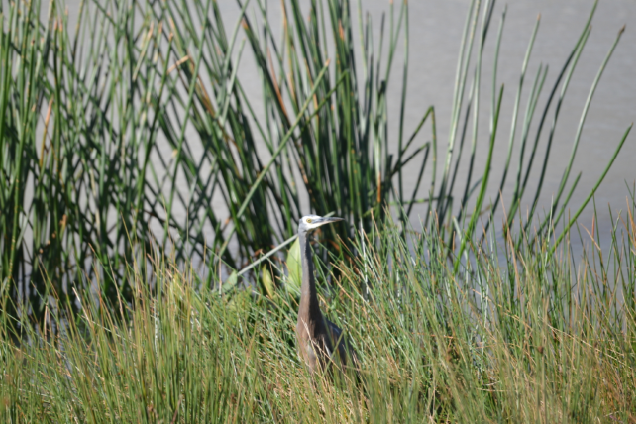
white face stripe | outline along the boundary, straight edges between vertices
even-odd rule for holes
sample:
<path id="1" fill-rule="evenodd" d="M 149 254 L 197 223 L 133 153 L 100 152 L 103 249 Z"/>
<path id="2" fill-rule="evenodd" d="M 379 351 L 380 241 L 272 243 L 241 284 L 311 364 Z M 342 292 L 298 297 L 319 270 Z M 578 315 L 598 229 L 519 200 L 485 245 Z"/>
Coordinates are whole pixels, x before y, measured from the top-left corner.
<path id="1" fill-rule="evenodd" d="M 324 224 L 324 222 L 320 222 L 322 217 L 315 215 L 309 215 L 301 218 L 307 229 L 313 229 L 319 227 Z"/>

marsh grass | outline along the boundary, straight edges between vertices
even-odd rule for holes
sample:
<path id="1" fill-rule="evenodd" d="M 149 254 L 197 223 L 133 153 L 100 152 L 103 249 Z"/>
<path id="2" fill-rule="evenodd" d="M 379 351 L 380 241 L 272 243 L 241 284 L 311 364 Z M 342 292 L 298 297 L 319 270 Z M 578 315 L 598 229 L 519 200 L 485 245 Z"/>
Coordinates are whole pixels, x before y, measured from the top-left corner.
<path id="1" fill-rule="evenodd" d="M 41 422 L 440 422 L 630 422 L 636 418 L 635 294 L 636 278 L 636 226 L 633 200 L 617 218 L 611 250 L 601 253 L 593 234 L 580 227 L 578 235 L 588 242 L 583 257 L 572 257 L 568 241 L 552 255 L 551 245 L 521 234 L 519 251 L 511 234 L 503 247 L 490 242 L 470 249 L 474 259 L 455 273 L 453 263 L 444 256 L 440 234 L 407 230 L 408 242 L 399 223 L 357 232 L 351 243 L 357 254 L 351 262 L 332 257 L 331 267 L 318 263 L 322 308 L 329 318 L 345 329 L 361 360 L 359 375 L 310 377 L 296 355 L 294 331 L 298 298 L 282 287 L 266 296 L 248 289 L 225 296 L 209 289 L 191 269 L 178 267 L 172 258 L 162 257 L 156 248 L 126 267 L 126 277 L 134 292 L 132 303 L 111 303 L 97 293 L 79 295 L 83 310 L 78 316 L 68 312 L 63 300 L 47 310 L 45 322 L 3 316 L 1 347 L 0 415 L 6 423 Z M 148 284 L 146 268 L 151 267 L 152 284 Z"/>

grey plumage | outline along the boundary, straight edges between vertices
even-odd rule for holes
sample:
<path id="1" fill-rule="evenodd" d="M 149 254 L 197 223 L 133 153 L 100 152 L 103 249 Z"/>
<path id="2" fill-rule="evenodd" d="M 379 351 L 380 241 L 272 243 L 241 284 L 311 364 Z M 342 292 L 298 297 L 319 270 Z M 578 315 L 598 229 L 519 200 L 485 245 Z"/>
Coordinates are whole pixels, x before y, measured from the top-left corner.
<path id="1" fill-rule="evenodd" d="M 298 233 L 302 271 L 301 297 L 299 307 L 296 331 L 299 352 L 301 357 L 312 372 L 318 371 L 318 367 L 323 370 L 327 369 L 331 363 L 337 364 L 344 369 L 347 365 L 357 361 L 355 352 L 348 344 L 341 329 L 324 317 L 320 309 L 316 290 L 311 248 L 308 241 L 308 232 L 322 225 L 343 220 L 340 218 L 333 218 L 310 215 L 300 219 Z"/>

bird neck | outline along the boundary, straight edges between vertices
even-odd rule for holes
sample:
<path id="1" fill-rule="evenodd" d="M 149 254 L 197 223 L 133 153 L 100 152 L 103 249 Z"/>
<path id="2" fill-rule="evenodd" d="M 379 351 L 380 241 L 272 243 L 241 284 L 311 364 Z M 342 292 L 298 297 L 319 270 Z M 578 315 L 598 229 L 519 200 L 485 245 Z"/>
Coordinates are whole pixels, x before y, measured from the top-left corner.
<path id="1" fill-rule="evenodd" d="M 306 234 L 302 233 L 299 236 L 299 242 L 302 272 L 301 296 L 299 308 L 299 316 L 305 316 L 311 319 L 317 319 L 322 316 L 320 311 L 314 277 L 314 271 L 313 262 L 311 258 L 311 248 L 308 242 Z"/>

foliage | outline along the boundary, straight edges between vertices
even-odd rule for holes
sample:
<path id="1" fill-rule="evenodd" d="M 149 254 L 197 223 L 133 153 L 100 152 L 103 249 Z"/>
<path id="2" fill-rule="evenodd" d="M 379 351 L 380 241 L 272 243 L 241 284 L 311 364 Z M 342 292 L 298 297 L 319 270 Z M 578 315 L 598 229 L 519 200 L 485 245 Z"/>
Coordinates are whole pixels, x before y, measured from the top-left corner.
<path id="1" fill-rule="evenodd" d="M 425 190 L 427 229 L 435 220 L 447 246 L 459 246 L 459 259 L 472 238 L 479 215 L 488 223 L 499 200 L 488 206 L 484 195 L 490 182 L 490 159 L 496 136 L 502 91 L 493 75 L 489 140 L 479 141 L 477 125 L 485 95 L 481 93 L 482 51 L 492 19 L 493 2 L 473 1 L 469 9 L 459 60 L 447 154 L 439 155 L 434 106 L 422 111 L 423 118 L 412 135 L 403 134 L 408 62 L 408 3 L 389 4 L 387 23 L 382 18 L 379 40 L 374 39 L 373 22 L 363 19 L 362 4 L 358 4 L 359 28 L 355 28 L 350 0 L 312 0 L 304 10 L 298 0 L 281 2 L 282 28 L 278 40 L 268 21 L 268 1 L 238 2 L 245 14 L 227 30 L 216 0 L 192 2 L 81 1 L 78 25 L 71 29 L 60 3 L 51 1 L 48 18 L 40 15 L 43 5 L 35 0 L 2 5 L 0 92 L 0 235 L 0 275 L 4 294 L 16 301 L 29 298 L 26 312 L 43 317 L 51 287 L 61 296 L 71 294 L 71 286 L 81 290 L 85 281 L 99 281 L 101 294 L 114 303 L 118 295 L 132 301 L 133 288 L 125 283 L 125 264 L 156 241 L 165 253 L 174 252 L 177 263 L 189 257 L 211 265 L 207 285 L 223 263 L 228 275 L 294 234 L 299 217 L 311 211 L 323 215 L 331 211 L 370 232 L 373 218 L 382 220 L 388 203 L 406 208 L 402 221 L 410 214 L 425 174 L 432 182 Z M 547 146 L 551 145 L 561 103 L 589 33 L 589 22 L 565 63 L 542 111 L 535 140 L 528 139 L 548 66 L 538 69 L 520 133 L 510 134 L 508 158 L 499 185 L 503 186 L 510 169 L 510 150 L 516 142 L 520 146 L 516 184 L 508 209 L 513 218 L 526 188 L 530 171 L 541 161 L 536 149 L 552 103 L 557 101 Z M 264 96 L 260 99 L 249 98 L 237 74 L 247 45 L 254 57 Z M 387 110 L 388 81 L 394 72 L 401 72 L 401 110 Z M 550 216 L 560 216 L 566 208 L 570 160 Z M 403 173 L 410 162 L 421 161 L 413 193 L 405 195 Z M 525 72 L 536 32 L 535 28 L 522 69 L 512 127 L 516 127 Z M 471 161 L 462 196 L 458 196 L 457 170 L 466 154 Z M 324 235 L 331 252 L 343 251 L 335 235 L 346 228 L 339 224 Z M 593 82 L 573 147 L 573 160 L 597 79 Z M 483 167 L 474 161 L 478 145 L 490 152 Z M 388 119 L 399 121 L 397 135 L 388 133 Z M 403 65 L 394 64 L 395 53 L 404 45 Z M 459 227 L 468 229 L 460 244 L 453 243 Z M 543 157 L 541 182 L 550 156 L 549 146 Z M 420 142 L 423 128 L 430 128 L 430 141 Z M 531 217 L 543 185 L 538 183 Z M 360 32 L 360 45 L 355 44 L 354 32 Z M 241 280 L 232 276 L 225 288 Z M 599 78 L 613 48 L 599 69 Z M 499 46 L 502 30 L 494 41 Z M 398 153 L 389 154 L 394 143 Z"/>
<path id="2" fill-rule="evenodd" d="M 99 295 L 82 297 L 82 314 L 72 321 L 61 320 L 64 302 L 48 308 L 42 326 L 24 317 L 18 324 L 3 314 L 1 345 L 0 415 L 4 422 L 294 422 L 628 422 L 636 418 L 635 369 L 636 313 L 636 204 L 632 202 L 618 218 L 609 256 L 600 253 L 592 230 L 589 247 L 577 266 L 567 245 L 553 256 L 549 245 L 521 237 L 521 250 L 512 249 L 516 240 L 509 238 L 503 247 L 492 242 L 472 249 L 475 260 L 457 273 L 443 255 L 440 236 L 408 231 L 410 243 L 405 243 L 400 226 L 373 227 L 370 233 L 359 232 L 353 243 L 359 254 L 354 262 L 336 261 L 331 286 L 325 284 L 326 267 L 320 266 L 323 308 L 329 317 L 346 330 L 361 359 L 360 382 L 346 378 L 335 385 L 329 376 L 312 379 L 301 365 L 295 351 L 295 297 L 279 287 L 268 296 L 238 290 L 228 297 L 210 289 L 196 290 L 199 279 L 191 270 L 179 271 L 172 258 L 161 257 L 156 250 L 149 256 L 154 276 L 149 286 L 145 270 L 150 263 L 136 262 L 127 267 L 126 277 L 133 288 L 134 303 L 110 305 Z M 24 326 L 18 343 L 10 342 L 11 327 Z"/>

